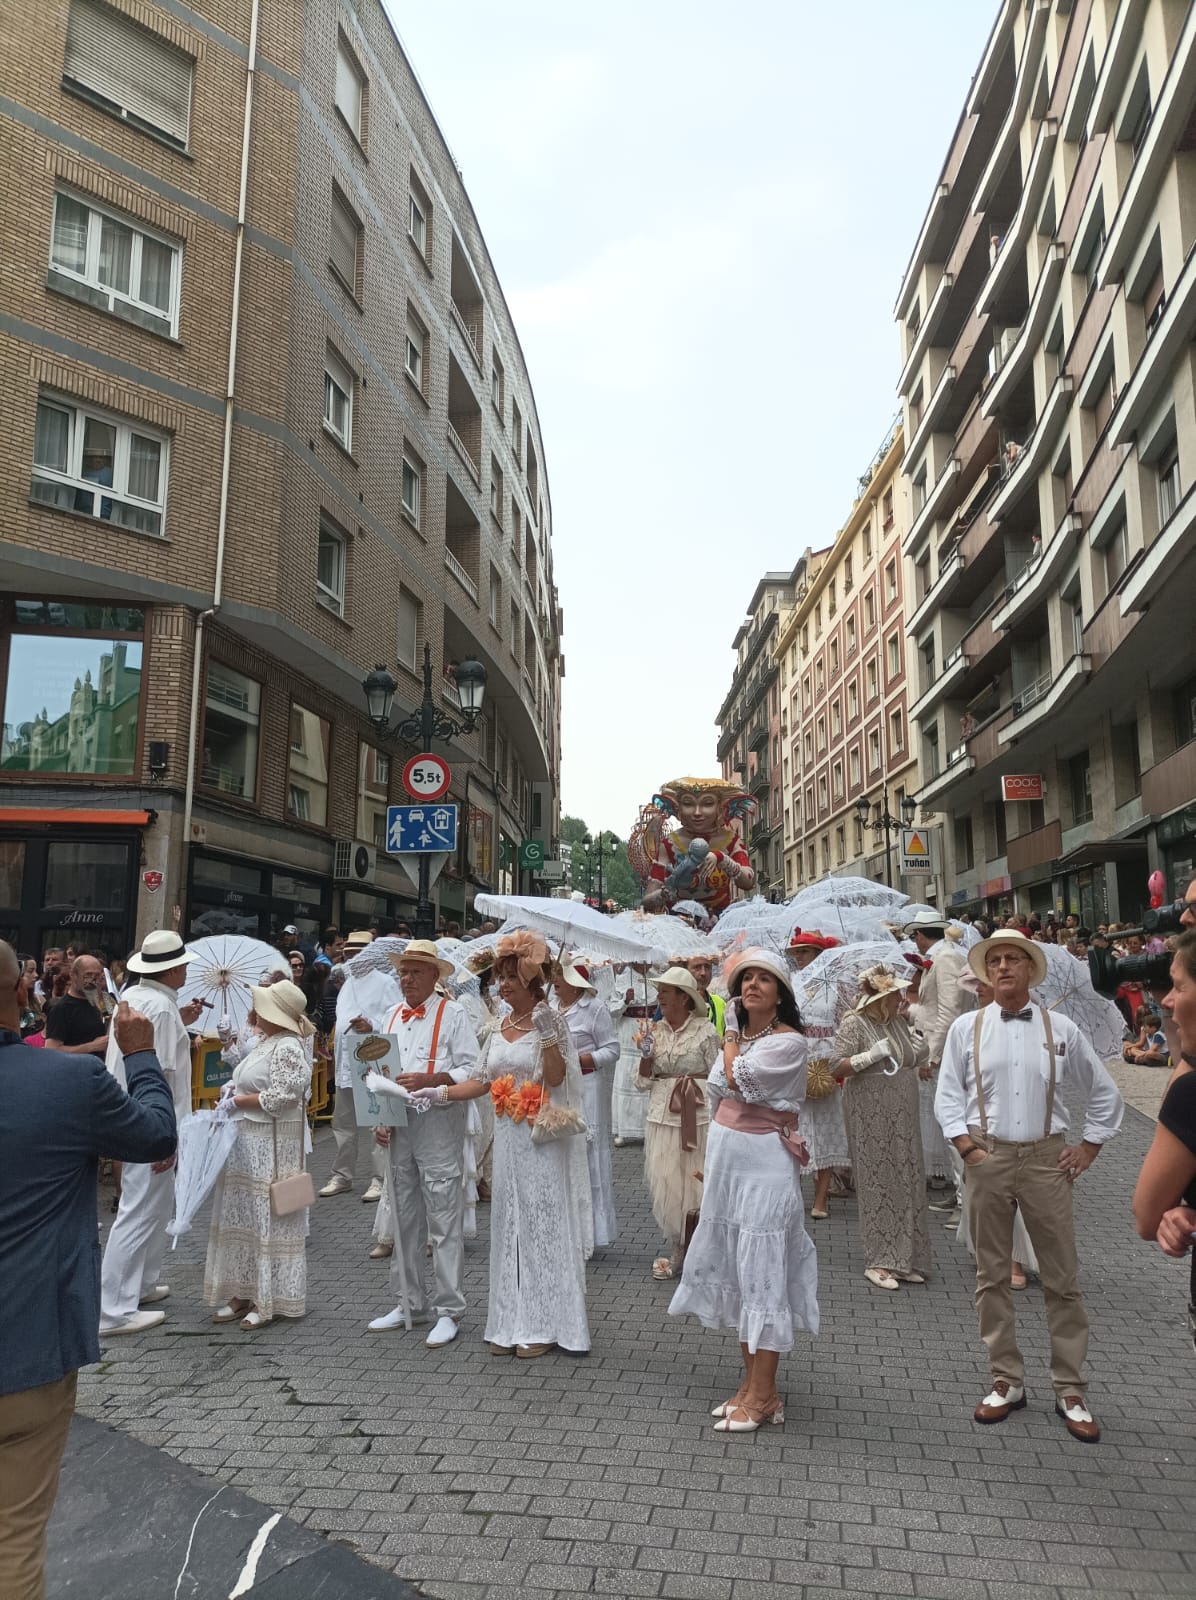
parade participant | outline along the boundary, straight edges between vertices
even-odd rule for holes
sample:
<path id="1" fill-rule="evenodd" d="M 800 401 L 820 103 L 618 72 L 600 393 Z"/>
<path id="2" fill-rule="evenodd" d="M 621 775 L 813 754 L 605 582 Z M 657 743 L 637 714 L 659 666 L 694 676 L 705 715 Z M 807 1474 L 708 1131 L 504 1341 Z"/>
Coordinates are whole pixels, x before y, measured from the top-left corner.
<path id="1" fill-rule="evenodd" d="M 995 1424 L 1025 1405 L 1023 1358 L 1017 1344 L 1010 1286 L 1014 1205 L 1020 1208 L 1039 1263 L 1051 1343 L 1051 1374 L 1058 1412 L 1072 1436 L 1089 1443 L 1099 1439 L 1099 1428 L 1085 1403 L 1086 1381 L 1081 1372 L 1088 1347 L 1088 1317 L 1079 1285 L 1074 1233 L 1072 1185 L 1120 1128 L 1123 1106 L 1117 1087 L 1078 1028 L 1067 1018 L 1030 1004 L 1030 988 L 1044 981 L 1048 970 L 1042 949 L 1019 931 L 1005 930 L 977 944 L 967 953 L 970 968 L 993 988 L 995 1002 L 950 1024 L 934 1107 L 944 1133 L 960 1152 L 966 1167 L 965 1202 L 976 1253 L 976 1302 L 980 1331 L 992 1368 L 992 1388 L 975 1410 L 975 1421 Z M 1060 1094 L 1074 1088 L 1087 1101 L 1083 1142 L 1066 1146 L 1068 1115 Z"/>
<path id="2" fill-rule="evenodd" d="M 618 1060 L 619 1044 L 609 1012 L 583 966 L 566 960 L 553 966 L 553 988 L 558 1008 L 566 1019 L 577 1052 L 582 1078 L 582 1114 L 585 1121 L 595 1248 L 603 1248 L 613 1243 L 618 1235 L 611 1152 L 611 1074 L 608 1070 Z"/>
<path id="3" fill-rule="evenodd" d="M 645 1158 L 645 1176 L 652 1201 L 653 1215 L 670 1251 L 653 1262 L 654 1279 L 668 1280 L 680 1273 L 688 1234 L 692 1232 L 701 1204 L 701 1173 L 704 1167 L 709 1115 L 704 1084 L 721 1048 L 718 1033 L 706 1014 L 701 991 L 693 975 L 682 966 L 668 968 L 655 982 L 662 1020 L 642 1025 L 637 1088 L 648 1095 Z"/>
<path id="4" fill-rule="evenodd" d="M 496 1112 L 494 1174 L 490 1221 L 490 1286 L 485 1338 L 492 1354 L 536 1359 L 555 1347 L 578 1356 L 589 1351 L 585 1263 L 593 1248 L 591 1198 L 583 1135 L 564 1131 L 581 1105 L 581 1072 L 566 1018 L 546 1005 L 545 986 L 551 972 L 546 944 L 538 935 L 521 930 L 498 940 L 496 966 L 500 995 L 508 1010 L 485 1036 L 473 1083 L 444 1091 L 449 1101 L 490 1093 Z M 545 1109 L 564 1136 L 537 1141 L 536 1124 Z"/>
<path id="5" fill-rule="evenodd" d="M 105 968 L 95 956 L 78 956 L 72 965 L 68 993 L 52 1003 L 45 1017 L 45 1035 L 47 1047 L 66 1054 L 92 1054 L 104 1060 L 108 1043 L 108 1028 L 99 1008 L 98 994 L 105 983 Z"/>
<path id="6" fill-rule="evenodd" d="M 219 1307 L 212 1319 L 216 1324 L 237 1321 L 247 1332 L 265 1326 L 277 1316 L 300 1319 L 306 1312 L 305 1208 L 277 1217 L 271 1206 L 271 1183 L 302 1171 L 305 1131 L 304 1105 L 311 1088 L 312 1064 L 307 1047 L 315 1030 L 306 1016 L 303 991 L 286 979 L 253 988 L 251 1019 L 260 1041 L 237 1066 L 222 1096 L 231 1102 L 237 1122 L 237 1137 L 217 1181 L 210 1224 L 203 1296 L 206 1305 Z"/>
<path id="7" fill-rule="evenodd" d="M 369 1322 L 370 1331 L 389 1331 L 404 1327 L 407 1312 L 413 1323 L 431 1321 L 425 1290 L 425 1244 L 430 1245 L 436 1287 L 432 1305 L 434 1324 L 424 1343 L 433 1349 L 456 1339 L 463 1311 L 466 1107 L 438 1103 L 430 1113 L 409 1116 L 406 1127 L 378 1128 L 374 1138 L 388 1153 L 389 1189 L 397 1252 L 391 1267 L 391 1288 L 397 1303 L 392 1311 Z M 438 981 L 453 976 L 454 964 L 440 957 L 433 941 L 413 940 L 393 959 L 403 997 L 381 1031 L 397 1036 L 402 1070 L 394 1079 L 407 1092 L 446 1089 L 469 1080 L 477 1061 L 477 1039 L 464 1006 L 435 993 Z M 410 1302 L 403 1306 L 403 1282 Z"/>
<path id="8" fill-rule="evenodd" d="M 380 1200 L 386 1167 L 386 1155 L 374 1142 L 372 1129 L 358 1127 L 353 1096 L 352 1055 L 354 1031 L 377 1031 L 402 996 L 389 957 L 380 954 L 376 962 L 349 974 L 337 995 L 334 1058 L 335 1101 L 332 1126 L 336 1150 L 332 1171 L 326 1184 L 318 1191 L 321 1198 L 333 1197 L 351 1191 L 360 1159 L 362 1134 L 368 1142 L 372 1175 L 362 1200 L 372 1203 Z M 352 931 L 344 941 L 347 961 L 357 957 L 372 944 L 372 935 L 367 930 Z"/>
<path id="9" fill-rule="evenodd" d="M 743 1432 L 785 1420 L 775 1381 L 780 1355 L 792 1349 L 795 1328 L 818 1332 L 816 1251 L 804 1228 L 799 1172 L 804 1155 L 797 1119 L 803 1103 L 807 1050 L 786 964 L 769 950 L 747 949 L 738 957 L 729 986 L 742 1033 L 728 1031 L 722 1061 L 716 1063 L 707 1085 L 716 1110 L 709 1130 L 701 1214 L 669 1313 L 696 1315 L 706 1327 L 737 1329 L 745 1371 L 735 1395 L 715 1409 L 717 1432 Z"/>
<path id="10" fill-rule="evenodd" d="M 882 965 L 861 972 L 856 1007 L 843 1018 L 834 1042 L 834 1075 L 844 1082 L 843 1100 L 856 1186 L 866 1279 L 881 1289 L 896 1290 L 902 1282 L 925 1283 L 930 1264 L 917 1073 L 926 1056 L 926 1043 L 901 1013 L 901 1000 L 911 980 L 897 977 Z"/>
<path id="11" fill-rule="evenodd" d="M 830 1052 L 824 1055 L 820 1044 L 811 1048 L 812 1053 L 808 1063 L 805 1101 L 802 1116 L 802 1132 L 809 1158 L 807 1170 L 814 1178 L 813 1204 L 809 1215 L 815 1220 L 827 1220 L 829 1196 L 849 1197 L 852 1192 L 851 1173 L 852 1161 L 844 1115 L 842 1094 L 832 1073 Z M 788 964 L 796 974 L 808 967 L 826 950 L 838 947 L 840 941 L 817 930 L 798 930 L 793 931 L 786 953 Z"/>
<path id="12" fill-rule="evenodd" d="M 156 1061 L 153 1024 L 123 1002 L 117 1007 L 112 1028 L 127 1074 L 127 1094 L 92 1053 L 65 1054 L 34 1050 L 21 1042 L 17 1024 L 27 1001 L 27 981 L 10 946 L 0 941 L 0 1094 L 6 1111 L 0 1121 L 0 1281 L 4 1286 L 4 1316 L 0 1320 L 0 1594 L 12 1600 L 39 1600 L 44 1593 L 46 1529 L 56 1496 L 60 1466 L 75 1405 L 78 1368 L 98 1363 L 97 1172 L 101 1156 L 142 1164 L 169 1159 L 176 1148 L 176 1125 L 170 1090 Z"/>
<path id="13" fill-rule="evenodd" d="M 967 962 L 957 939 L 949 936 L 949 921 L 929 905 L 907 907 L 904 916 L 904 933 L 912 939 L 920 955 L 930 964 L 922 970 L 916 1003 L 910 1005 L 910 1020 L 927 1041 L 928 1057 L 919 1070 L 921 1120 L 924 1166 L 932 1188 L 946 1190 L 946 1196 L 934 1209 L 955 1210 L 954 1172 L 947 1147 L 934 1112 L 935 1089 L 948 1028 L 957 1017 L 973 1009 L 973 998 L 959 983 Z"/>
<path id="14" fill-rule="evenodd" d="M 164 1312 L 146 1308 L 168 1297 L 170 1289 L 158 1281 L 167 1242 L 166 1227 L 174 1207 L 174 1155 L 149 1164 L 124 1165 L 122 1172 L 120 1205 L 102 1257 L 100 1334 L 111 1335 L 141 1332 L 165 1321 Z M 153 1023 L 155 1053 L 170 1085 L 178 1121 L 191 1112 L 191 1051 L 187 1027 L 198 1019 L 202 1006 L 198 999 L 180 1009 L 177 993 L 186 982 L 187 967 L 194 958 L 176 933 L 164 930 L 149 933 L 127 964 L 139 981 L 125 992 L 124 999 Z M 128 1088 L 124 1056 L 115 1035 L 108 1042 L 106 1066 L 123 1088 Z"/>
<path id="15" fill-rule="evenodd" d="M 1162 1103 L 1153 1140 L 1139 1175 L 1133 1199 L 1135 1222 L 1140 1238 L 1157 1240 L 1166 1255 L 1183 1258 L 1191 1250 L 1196 1220 L 1196 1072 L 1191 1064 L 1196 1061 L 1196 933 L 1189 929 L 1177 940 L 1171 964 L 1171 987 L 1161 1004 L 1177 1029 L 1181 1054 Z M 1188 1328 L 1196 1340 L 1196 1264 L 1191 1279 Z"/>
<path id="16" fill-rule="evenodd" d="M 612 1121 L 613 1142 L 616 1147 L 645 1142 L 647 1102 L 636 1087 L 641 1059 L 637 1041 L 646 1023 L 652 1019 L 656 1009 L 655 1000 L 649 998 L 645 983 L 646 965 L 636 963 L 624 968 L 615 968 L 616 977 L 625 970 L 630 981 L 620 990 L 618 983 L 609 1005 L 619 1041 L 620 1055 L 615 1067 L 612 1090 Z"/>
<path id="17" fill-rule="evenodd" d="M 748 792 L 727 780 L 686 777 L 666 783 L 641 812 L 628 840 L 628 860 L 647 891 L 643 902 L 645 910 L 662 910 L 683 899 L 693 899 L 711 916 L 725 909 L 736 891 L 749 892 L 756 882 L 743 839 L 742 824 L 756 812 L 756 802 Z M 680 825 L 672 832 L 666 832 L 666 822 L 675 817 Z"/>
<path id="18" fill-rule="evenodd" d="M 697 985 L 701 1004 L 705 1007 L 708 1019 L 715 1028 L 721 1041 L 725 1033 L 725 1017 L 726 1003 L 723 997 L 710 992 L 710 984 L 713 978 L 714 962 L 710 955 L 698 955 L 692 957 L 684 964 Z"/>

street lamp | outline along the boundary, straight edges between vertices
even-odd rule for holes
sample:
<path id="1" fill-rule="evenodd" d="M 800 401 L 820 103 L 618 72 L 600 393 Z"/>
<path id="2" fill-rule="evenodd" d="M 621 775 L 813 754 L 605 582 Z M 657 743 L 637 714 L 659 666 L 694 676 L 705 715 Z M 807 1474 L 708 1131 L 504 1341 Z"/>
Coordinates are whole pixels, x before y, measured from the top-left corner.
<path id="1" fill-rule="evenodd" d="M 398 684 L 385 666 L 378 664 L 362 683 L 369 719 L 380 738 L 417 744 L 421 752 L 430 752 L 434 739 L 449 741 L 464 732 L 473 732 L 481 715 L 487 678 L 486 670 L 482 663 L 473 659 L 462 661 L 454 671 L 461 721 L 457 722 L 438 707 L 433 697 L 433 674 L 430 645 L 425 644 L 422 663 L 423 695 L 419 708 L 392 727 L 389 721 Z M 415 924 L 415 937 L 431 939 L 434 934 L 434 912 L 430 897 L 429 858 L 422 852 L 419 859 L 418 900 Z"/>
<path id="2" fill-rule="evenodd" d="M 589 888 L 592 896 L 594 863 L 596 859 L 597 867 L 598 891 L 597 899 L 600 909 L 603 903 L 603 873 L 604 845 L 606 859 L 612 859 L 617 849 L 617 842 L 613 837 L 601 832 L 595 842 L 587 832 L 583 837 L 582 843 L 587 852 L 587 860 L 590 876 Z"/>
<path id="3" fill-rule="evenodd" d="M 872 815 L 872 802 L 865 796 L 861 796 L 854 805 L 861 828 L 871 825 L 876 834 L 884 833 L 886 856 L 886 882 L 889 888 L 893 887 L 892 855 L 892 834 L 896 831 L 912 825 L 917 806 L 916 800 L 910 796 L 903 796 L 899 806 L 901 817 L 890 814 L 886 784 L 882 791 L 882 798 Z"/>

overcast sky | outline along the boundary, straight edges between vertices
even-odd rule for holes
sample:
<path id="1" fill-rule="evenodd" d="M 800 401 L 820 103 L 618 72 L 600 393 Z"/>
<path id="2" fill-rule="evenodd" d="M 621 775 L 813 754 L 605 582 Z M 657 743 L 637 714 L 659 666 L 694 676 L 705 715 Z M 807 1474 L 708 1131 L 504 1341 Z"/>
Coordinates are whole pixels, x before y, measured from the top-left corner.
<path id="1" fill-rule="evenodd" d="M 996 0 L 861 0 L 849 7 L 808 0 L 610 0 L 587 5 L 535 0 L 445 6 L 440 0 L 387 0 L 401 37 L 459 164 L 515 319 L 536 396 L 552 498 L 555 571 L 564 611 L 563 809 L 626 836 L 639 806 L 670 776 L 717 774 L 715 718 L 732 676 L 731 641 L 764 570 L 790 569 L 804 547 L 829 544 L 897 408 L 898 338 L 892 312 L 897 290 L 997 9 Z"/>

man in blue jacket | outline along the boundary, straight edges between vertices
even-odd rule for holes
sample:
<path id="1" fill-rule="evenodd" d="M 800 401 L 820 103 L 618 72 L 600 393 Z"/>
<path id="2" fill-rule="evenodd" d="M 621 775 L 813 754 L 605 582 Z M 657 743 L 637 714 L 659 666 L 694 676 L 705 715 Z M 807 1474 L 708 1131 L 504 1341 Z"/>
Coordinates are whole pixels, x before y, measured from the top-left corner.
<path id="1" fill-rule="evenodd" d="M 0 1172 L 0 1594 L 7 1600 L 43 1600 L 46 1532 L 75 1401 L 77 1368 L 99 1361 L 100 1260 L 96 1199 L 99 1156 L 140 1163 L 168 1159 L 176 1149 L 176 1124 L 171 1092 L 153 1051 L 153 1024 L 121 1002 L 113 1024 L 126 1063 L 127 1093 L 96 1056 L 28 1047 L 20 1041 L 19 1020 L 25 1001 L 25 981 L 13 948 L 0 942 Z"/>

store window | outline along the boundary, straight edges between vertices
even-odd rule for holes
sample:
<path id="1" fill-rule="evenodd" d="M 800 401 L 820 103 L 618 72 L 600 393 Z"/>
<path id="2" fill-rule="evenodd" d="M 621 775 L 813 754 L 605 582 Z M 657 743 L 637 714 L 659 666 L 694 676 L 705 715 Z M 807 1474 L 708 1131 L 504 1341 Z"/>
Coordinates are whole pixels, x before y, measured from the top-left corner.
<path id="1" fill-rule="evenodd" d="M 51 842 L 48 849 L 45 885 L 45 902 L 47 909 L 58 907 L 90 911 L 119 904 L 123 896 L 128 867 L 128 846 L 122 843 L 112 844 L 89 842 Z"/>
<path id="2" fill-rule="evenodd" d="M 201 782 L 206 787 L 243 800 L 256 802 L 261 700 L 261 684 L 216 660 L 208 663 Z"/>
<path id="3" fill-rule="evenodd" d="M 363 741 L 359 747 L 359 764 L 357 838 L 371 843 L 379 849 L 385 849 L 390 765 L 389 755 Z"/>
<path id="4" fill-rule="evenodd" d="M 330 723 L 298 705 L 292 704 L 290 718 L 290 738 L 287 811 L 294 820 L 316 827 L 325 827 L 327 819 Z"/>
<path id="5" fill-rule="evenodd" d="M 10 633 L 4 671 L 3 716 L 0 731 L 0 767 L 7 772 L 78 774 L 93 777 L 129 777 L 137 771 L 145 614 L 136 608 L 16 599 L 0 618 Z"/>

